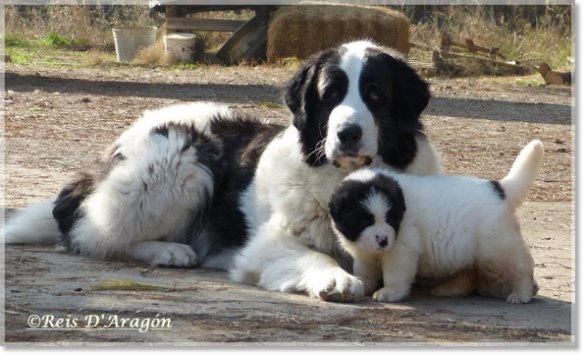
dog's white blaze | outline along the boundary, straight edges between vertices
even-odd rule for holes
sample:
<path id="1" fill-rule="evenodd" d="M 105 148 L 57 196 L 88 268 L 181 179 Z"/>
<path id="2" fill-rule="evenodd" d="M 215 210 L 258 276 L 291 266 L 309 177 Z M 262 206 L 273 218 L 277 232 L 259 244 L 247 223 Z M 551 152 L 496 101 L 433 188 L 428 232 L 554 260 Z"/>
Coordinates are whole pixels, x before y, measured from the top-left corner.
<path id="1" fill-rule="evenodd" d="M 375 124 L 373 116 L 361 98 L 359 87 L 359 82 L 364 60 L 366 49 L 375 45 L 367 41 L 360 41 L 344 46 L 347 50 L 344 54 L 341 60 L 340 67 L 346 74 L 349 81 L 346 95 L 341 103 L 330 113 L 326 143 L 326 157 L 330 160 L 335 160 L 339 154 L 339 148 L 341 144 L 337 134 L 340 129 L 353 124 L 360 126 L 362 130 L 362 138 L 360 144 L 360 149 L 358 154 L 362 156 L 374 156 L 377 152 L 377 146 L 378 130 Z"/>
<path id="2" fill-rule="evenodd" d="M 386 236 L 388 240 L 388 245 L 383 249 L 388 250 L 392 245 L 395 238 L 395 231 L 386 221 L 386 214 L 392 207 L 392 203 L 383 195 L 372 190 L 366 198 L 359 203 L 362 206 L 372 214 L 374 218 L 374 224 L 366 228 L 361 234 L 356 244 L 360 248 L 366 251 L 376 251 L 381 249 L 376 237 Z"/>
<path id="3" fill-rule="evenodd" d="M 375 219 L 375 224 L 377 225 L 385 223 L 386 213 L 391 209 L 392 205 L 388 200 L 388 199 L 381 194 L 371 189 L 371 191 L 366 199 L 361 202 L 361 205 L 372 213 Z"/>

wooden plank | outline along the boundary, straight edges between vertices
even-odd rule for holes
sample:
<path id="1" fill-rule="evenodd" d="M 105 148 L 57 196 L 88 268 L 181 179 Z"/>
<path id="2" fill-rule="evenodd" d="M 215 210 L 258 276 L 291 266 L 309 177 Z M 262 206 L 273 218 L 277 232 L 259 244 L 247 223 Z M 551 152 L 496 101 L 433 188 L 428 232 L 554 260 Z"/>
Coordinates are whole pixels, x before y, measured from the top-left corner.
<path id="1" fill-rule="evenodd" d="M 448 34 L 444 34 L 441 41 L 441 50 L 450 50 L 452 46 L 463 49 L 475 54 L 478 52 L 481 52 L 487 54 L 492 58 L 494 58 L 497 56 L 504 60 L 506 60 L 505 56 L 497 52 L 500 50 L 497 46 L 490 49 L 474 44 L 473 39 L 465 39 L 465 44 L 454 41 Z"/>
<path id="2" fill-rule="evenodd" d="M 515 69 L 521 73 L 530 73 L 533 69 L 530 67 L 513 63 L 494 60 L 486 58 L 469 56 L 450 52 L 441 50 L 439 51 L 433 51 L 433 61 L 436 62 L 441 61 L 446 58 L 456 58 L 473 60 L 486 63 L 489 63 L 500 66 L 507 66 Z"/>
<path id="3" fill-rule="evenodd" d="M 409 60 L 407 61 L 412 67 L 416 68 L 427 69 L 431 69 L 435 67 L 434 63 L 426 61 L 416 60 Z"/>
<path id="4" fill-rule="evenodd" d="M 232 64 L 241 60 L 250 59 L 257 61 L 262 61 L 266 60 L 266 48 L 268 33 L 265 23 L 265 19 L 261 16 L 255 16 L 238 29 L 223 45 L 216 54 L 216 57 L 224 61 L 228 64 Z"/>
<path id="5" fill-rule="evenodd" d="M 231 20 L 204 19 L 190 18 L 183 18 L 171 17 L 167 19 L 167 28 L 177 30 L 189 30 L 214 31 L 233 32 L 245 23 L 245 21 Z"/>

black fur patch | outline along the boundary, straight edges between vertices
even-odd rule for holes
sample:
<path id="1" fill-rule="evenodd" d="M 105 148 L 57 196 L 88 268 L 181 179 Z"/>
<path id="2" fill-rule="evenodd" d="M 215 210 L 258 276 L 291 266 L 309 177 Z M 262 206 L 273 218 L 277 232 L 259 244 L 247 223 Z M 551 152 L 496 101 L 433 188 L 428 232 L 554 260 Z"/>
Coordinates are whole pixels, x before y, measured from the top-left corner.
<path id="1" fill-rule="evenodd" d="M 166 138 L 170 137 L 169 136 L 169 127 L 168 129 L 169 124 L 164 124 L 162 125 L 157 127 L 153 129 L 153 133 L 160 135 Z"/>
<path id="2" fill-rule="evenodd" d="M 405 169 L 415 158 L 418 150 L 416 140 L 417 136 L 425 136 L 420 118 L 421 113 L 426 107 L 431 96 L 427 83 L 402 59 L 401 55 L 390 49 L 372 48 L 366 50 L 366 57 L 360 79 L 360 92 L 363 100 L 373 115 L 377 124 L 379 132 L 378 145 L 378 153 L 385 163 L 399 169 Z M 380 98 L 376 101 L 370 99 L 370 92 L 376 92 Z"/>
<path id="3" fill-rule="evenodd" d="M 241 194 L 251 183 L 259 160 L 266 147 L 278 134 L 284 130 L 283 126 L 271 124 L 264 124 L 257 120 L 252 118 L 236 116 L 235 118 L 217 118 L 211 122 L 210 129 L 215 139 L 221 144 L 222 156 L 218 164 L 221 173 L 215 181 L 216 188 L 213 202 L 209 210 L 204 228 L 205 234 L 200 238 L 201 231 L 194 231 L 192 235 L 192 246 L 202 261 L 206 256 L 220 253 L 223 249 L 243 246 L 245 242 L 247 226 L 243 214 L 239 208 L 239 198 Z"/>
<path id="4" fill-rule="evenodd" d="M 503 200 L 505 200 L 506 197 L 505 192 L 500 182 L 499 181 L 491 180 L 490 183 L 493 189 L 498 196 Z"/>
<path id="5" fill-rule="evenodd" d="M 329 203 L 330 214 L 334 222 L 336 229 L 342 233 L 346 239 L 355 242 L 360 236 L 363 231 L 374 223 L 374 216 L 368 209 L 359 203 L 364 200 L 374 192 L 376 194 L 384 195 L 391 204 L 391 207 L 386 216 L 387 223 L 398 232 L 403 215 L 406 209 L 402 191 L 396 180 L 378 173 L 373 179 L 366 182 L 355 180 L 347 180 L 337 187 Z"/>
<path id="6" fill-rule="evenodd" d="M 287 90 L 285 94 L 285 101 L 288 107 L 293 114 L 292 124 L 300 131 L 300 141 L 305 160 L 308 165 L 316 167 L 323 165 L 327 162 L 325 155 L 320 152 L 318 146 L 325 137 L 327 130 L 327 124 L 330 113 L 342 100 L 346 94 L 348 85 L 348 79 L 345 73 L 337 67 L 341 58 L 338 50 L 328 50 L 307 61 L 301 70 L 297 72 L 287 85 Z M 317 84 L 321 72 L 328 76 L 331 83 L 329 87 L 334 91 L 338 91 L 337 96 L 331 96 L 327 89 L 322 98 L 318 91 Z"/>
<path id="7" fill-rule="evenodd" d="M 95 176 L 86 172 L 80 172 L 78 177 L 64 187 L 59 194 L 55 202 L 52 213 L 54 218 L 57 222 L 61 235 L 60 244 L 69 250 L 78 253 L 77 249 L 72 244 L 69 234 L 76 221 L 83 217 L 83 211 L 79 209 L 81 203 L 95 190 Z"/>

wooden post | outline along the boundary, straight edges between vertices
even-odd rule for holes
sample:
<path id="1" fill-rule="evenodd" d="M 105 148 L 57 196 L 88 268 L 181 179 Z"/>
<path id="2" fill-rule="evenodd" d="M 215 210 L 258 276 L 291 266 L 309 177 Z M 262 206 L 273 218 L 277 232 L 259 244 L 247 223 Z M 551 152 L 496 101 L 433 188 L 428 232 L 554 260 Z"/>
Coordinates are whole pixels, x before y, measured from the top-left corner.
<path id="1" fill-rule="evenodd" d="M 173 33 L 177 31 L 174 29 L 170 29 L 168 26 L 169 18 L 176 17 L 177 17 L 177 6 L 167 6 L 166 9 L 166 17 L 165 30 L 165 34 Z"/>

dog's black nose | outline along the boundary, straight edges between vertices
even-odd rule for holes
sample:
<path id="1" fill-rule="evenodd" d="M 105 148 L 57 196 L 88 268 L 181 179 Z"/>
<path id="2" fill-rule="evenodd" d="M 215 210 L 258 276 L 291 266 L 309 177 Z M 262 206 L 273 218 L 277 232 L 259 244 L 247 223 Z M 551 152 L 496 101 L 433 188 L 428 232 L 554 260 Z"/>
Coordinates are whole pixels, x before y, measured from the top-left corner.
<path id="1" fill-rule="evenodd" d="M 357 143 L 361 139 L 362 135 L 362 129 L 357 125 L 350 125 L 341 129 L 337 134 L 340 141 L 342 145 L 352 145 Z"/>
<path id="2" fill-rule="evenodd" d="M 385 248 L 388 244 L 388 238 L 385 236 L 381 236 L 383 237 L 376 235 L 378 236 L 375 236 L 377 241 L 381 247 Z"/>

